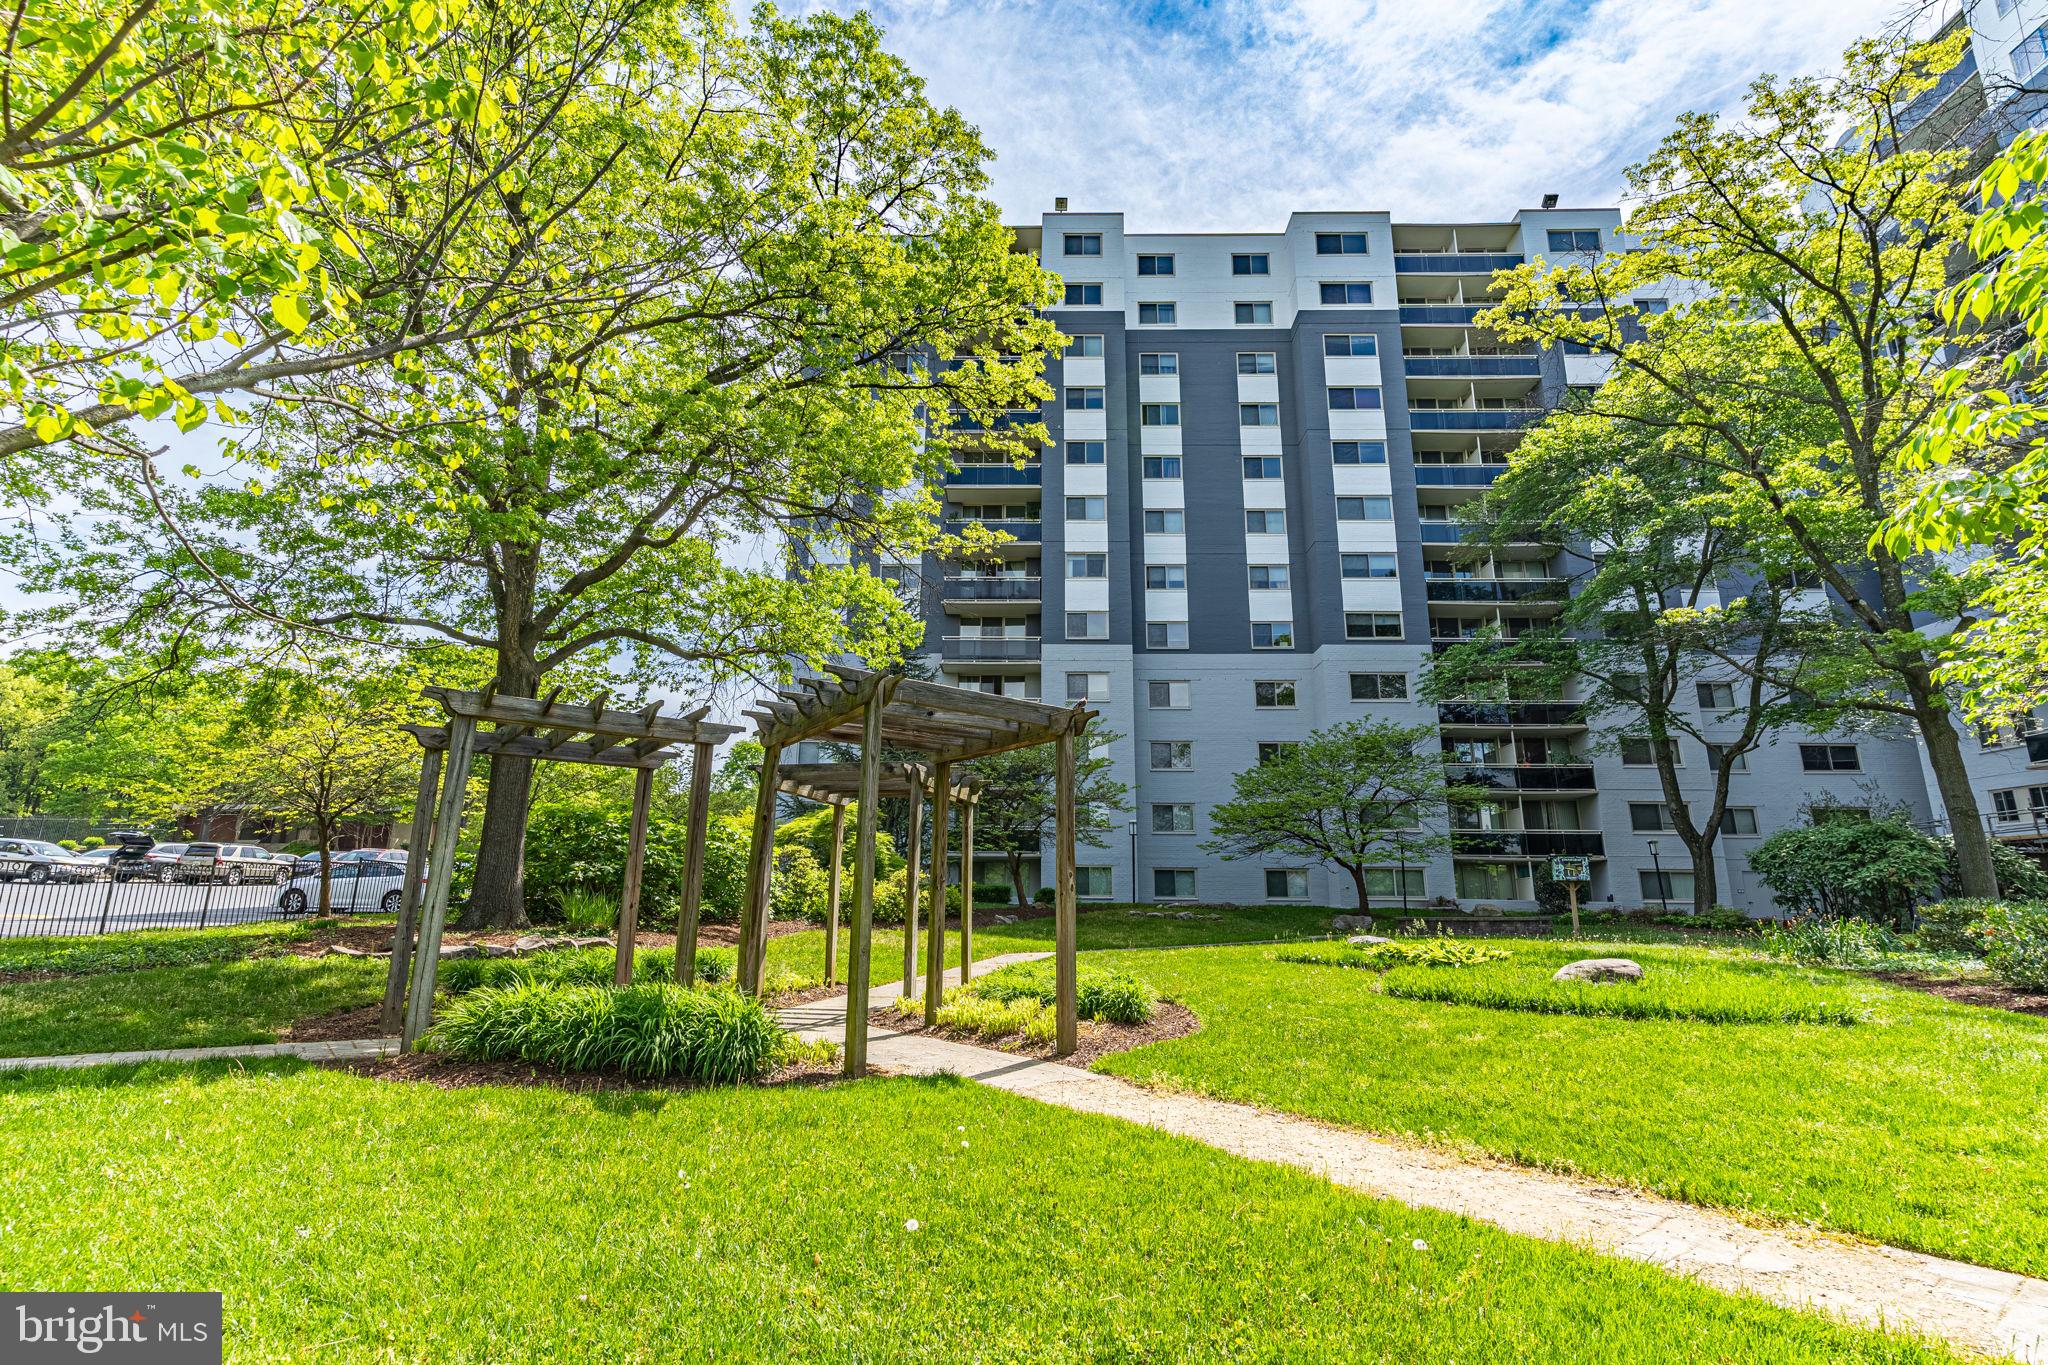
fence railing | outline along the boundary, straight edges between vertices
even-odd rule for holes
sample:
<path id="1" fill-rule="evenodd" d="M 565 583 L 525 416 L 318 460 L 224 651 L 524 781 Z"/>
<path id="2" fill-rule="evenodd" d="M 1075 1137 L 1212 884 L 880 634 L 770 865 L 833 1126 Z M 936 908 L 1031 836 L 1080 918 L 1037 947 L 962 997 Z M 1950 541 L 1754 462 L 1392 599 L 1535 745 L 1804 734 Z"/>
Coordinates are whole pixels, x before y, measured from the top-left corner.
<path id="1" fill-rule="evenodd" d="M 301 894 L 309 894 L 315 904 L 304 909 L 287 902 L 292 885 L 245 881 L 231 886 L 224 881 L 160 882 L 153 879 L 118 880 L 102 874 L 97 880 L 33 882 L 19 876 L 0 882 L 0 938 L 43 936 L 79 936 L 153 928 L 198 928 L 286 919 L 317 909 L 317 886 L 309 893 L 299 884 Z"/>

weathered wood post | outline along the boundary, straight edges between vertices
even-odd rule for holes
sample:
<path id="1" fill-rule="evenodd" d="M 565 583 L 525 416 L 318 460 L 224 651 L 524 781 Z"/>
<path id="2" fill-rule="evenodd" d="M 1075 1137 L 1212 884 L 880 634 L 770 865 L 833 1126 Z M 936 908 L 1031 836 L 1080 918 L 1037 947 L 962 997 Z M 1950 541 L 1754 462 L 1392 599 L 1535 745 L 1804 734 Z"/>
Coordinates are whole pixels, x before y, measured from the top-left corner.
<path id="1" fill-rule="evenodd" d="M 712 744 L 698 741 L 693 747 L 688 831 L 681 906 L 679 914 L 676 950 L 676 977 L 679 984 L 688 987 L 694 985 L 696 948 L 702 897 L 703 869 L 709 817 Z"/>
<path id="2" fill-rule="evenodd" d="M 834 802 L 831 826 L 831 853 L 828 877 L 828 916 L 825 949 L 825 982 L 829 984 L 837 980 L 837 967 L 842 888 L 843 842 L 846 809 L 843 801 Z"/>
<path id="3" fill-rule="evenodd" d="M 951 764 L 939 763 L 935 769 L 932 826 L 933 849 L 931 885 L 931 912 L 927 930 L 928 944 L 925 987 L 924 1020 L 927 1027 L 936 1027 L 943 989 L 949 822 L 951 807 Z"/>
<path id="4" fill-rule="evenodd" d="M 973 829 L 975 809 L 978 803 L 978 794 L 971 793 L 962 808 L 961 888 L 962 892 L 962 905 L 960 935 L 960 983 L 963 987 L 970 981 L 972 970 L 972 932 L 974 867 L 973 860 Z"/>
<path id="5" fill-rule="evenodd" d="M 895 687 L 894 679 L 884 679 L 876 686 L 863 715 L 855 860 L 853 935 L 848 974 L 848 997 L 843 1070 L 848 1078 L 859 1078 L 866 1074 L 874 896 L 876 833 L 879 798 L 882 715 Z"/>
<path id="6" fill-rule="evenodd" d="M 905 888 L 903 937 L 904 959 L 901 993 L 906 998 L 915 997 L 919 983 L 917 972 L 917 946 L 923 846 L 922 818 L 923 814 L 922 772 L 914 769 L 910 781 L 907 865 Z"/>
<path id="7" fill-rule="evenodd" d="M 403 890 L 380 1018 L 380 1033 L 396 1033 L 401 1029 L 406 986 L 412 959 L 412 940 L 417 928 L 422 886 L 433 844 L 434 816 L 443 756 L 439 749 L 423 749 L 421 777 L 413 809 Z"/>
<path id="8" fill-rule="evenodd" d="M 473 718 L 452 717 L 426 887 L 423 893 L 419 939 L 400 1051 L 410 1053 L 431 1023 L 439 952 L 447 916 L 455 848 L 459 838 L 468 776 L 475 745 L 478 724 Z"/>
<path id="9" fill-rule="evenodd" d="M 1077 1049 L 1077 929 L 1075 891 L 1075 807 L 1077 726 L 1071 726 L 1057 737 L 1056 785 L 1056 1055 L 1071 1055 Z"/>
<path id="10" fill-rule="evenodd" d="M 739 984 L 746 993 L 759 996 L 765 957 L 765 942 L 773 868 L 774 817 L 777 799 L 775 770 L 780 758 L 780 745 L 765 744 L 751 836 L 746 901 L 743 908 L 739 952 Z"/>
<path id="11" fill-rule="evenodd" d="M 628 849 L 617 928 L 615 955 L 615 985 L 625 987 L 631 982 L 644 869 L 644 863 L 654 772 L 653 768 L 641 767 L 636 774 Z"/>

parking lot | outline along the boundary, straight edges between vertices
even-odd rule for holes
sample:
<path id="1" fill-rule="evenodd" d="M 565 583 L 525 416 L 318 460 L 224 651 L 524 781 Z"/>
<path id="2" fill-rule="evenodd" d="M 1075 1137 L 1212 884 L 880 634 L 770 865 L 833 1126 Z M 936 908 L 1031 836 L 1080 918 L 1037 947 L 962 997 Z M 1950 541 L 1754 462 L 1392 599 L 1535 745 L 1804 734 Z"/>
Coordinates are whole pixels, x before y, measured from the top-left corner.
<path id="1" fill-rule="evenodd" d="M 287 917 L 278 902 L 281 887 L 252 884 L 233 886 L 217 883 L 160 884 L 153 881 L 62 883 L 34 884 L 19 880 L 0 883 L 0 938 L 45 935 L 81 935 L 146 928 L 197 927 L 250 922 Z"/>

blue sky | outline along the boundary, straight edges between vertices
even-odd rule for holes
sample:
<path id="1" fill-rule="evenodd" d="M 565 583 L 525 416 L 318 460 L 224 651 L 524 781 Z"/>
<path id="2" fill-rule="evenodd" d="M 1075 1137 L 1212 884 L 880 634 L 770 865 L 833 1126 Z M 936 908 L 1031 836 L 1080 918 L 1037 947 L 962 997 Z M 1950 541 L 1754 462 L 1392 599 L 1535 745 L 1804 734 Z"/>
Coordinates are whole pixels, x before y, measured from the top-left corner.
<path id="1" fill-rule="evenodd" d="M 1165 0 L 869 0 L 813 0 L 802 8 L 869 9 L 939 102 L 960 108 L 995 151 L 994 194 L 1012 221 L 1034 221 L 1061 194 L 1078 210 L 1125 212 L 1130 230 L 1276 230 L 1295 209 L 1385 209 L 1408 219 L 1502 218 L 1554 191 L 1569 205 L 1615 202 L 1623 175 L 1684 110 L 1731 108 L 1756 74 L 1825 71 L 1848 43 L 1896 19 L 1901 0 Z"/>

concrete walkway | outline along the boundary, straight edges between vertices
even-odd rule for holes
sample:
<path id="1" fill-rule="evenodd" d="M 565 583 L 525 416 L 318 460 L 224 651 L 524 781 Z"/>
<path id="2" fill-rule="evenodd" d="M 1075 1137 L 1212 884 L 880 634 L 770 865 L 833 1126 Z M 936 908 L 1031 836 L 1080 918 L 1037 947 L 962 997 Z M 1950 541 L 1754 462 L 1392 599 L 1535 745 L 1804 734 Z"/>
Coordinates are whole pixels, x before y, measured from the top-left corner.
<path id="1" fill-rule="evenodd" d="M 870 1064 L 900 1074 L 951 1074 L 1071 1110 L 1112 1116 L 1192 1139 L 1245 1158 L 1293 1166 L 1370 1195 L 1465 1216 L 1519 1235 L 1562 1241 L 1654 1265 L 1732 1292 L 1746 1292 L 1794 1309 L 1822 1311 L 1857 1324 L 1906 1329 L 1979 1351 L 2048 1365 L 2048 1281 L 1802 1229 L 1753 1227 L 1724 1212 L 1526 1168 L 1476 1164 L 1451 1156 L 1236 1103 L 1153 1090 L 1062 1064 L 876 1027 L 870 1033 Z M 807 1037 L 842 1041 L 846 1003 L 843 996 L 783 1010 L 783 1021 Z M 992 958 L 976 971 L 1043 956 L 1033 952 Z M 901 993 L 893 984 L 871 992 L 877 1007 Z"/>
<path id="2" fill-rule="evenodd" d="M 394 1055 L 398 1050 L 399 1038 L 389 1037 L 363 1040 L 323 1041 L 79 1054 L 36 1057 L 0 1058 L 0 1071 L 57 1068 L 71 1069 L 107 1065 L 153 1062 L 200 1062 L 219 1059 L 256 1059 L 286 1057 L 317 1061 L 344 1060 Z"/>

